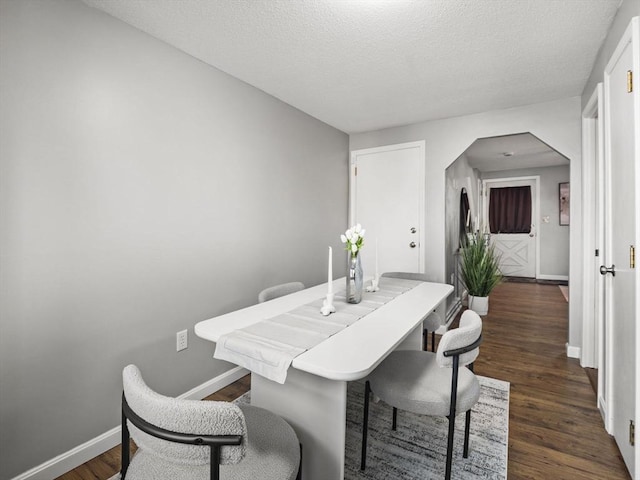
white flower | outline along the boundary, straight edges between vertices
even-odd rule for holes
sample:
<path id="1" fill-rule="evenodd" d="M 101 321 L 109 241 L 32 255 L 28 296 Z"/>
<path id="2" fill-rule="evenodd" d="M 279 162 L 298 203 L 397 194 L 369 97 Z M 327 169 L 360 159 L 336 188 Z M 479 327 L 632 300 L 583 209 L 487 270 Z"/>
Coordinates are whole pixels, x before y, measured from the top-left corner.
<path id="1" fill-rule="evenodd" d="M 345 234 L 340 235 L 341 242 L 346 244 L 346 250 L 350 252 L 353 256 L 357 255 L 362 248 L 364 244 L 364 238 L 365 231 L 360 224 L 356 224 L 350 228 L 345 231 Z"/>

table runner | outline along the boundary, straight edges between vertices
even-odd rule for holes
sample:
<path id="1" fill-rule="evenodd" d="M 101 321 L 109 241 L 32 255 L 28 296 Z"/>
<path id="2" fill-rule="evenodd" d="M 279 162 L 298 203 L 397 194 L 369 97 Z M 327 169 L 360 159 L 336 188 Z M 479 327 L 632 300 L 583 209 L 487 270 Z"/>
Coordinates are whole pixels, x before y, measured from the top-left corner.
<path id="1" fill-rule="evenodd" d="M 423 282 L 411 280 L 382 277 L 379 283 L 379 292 L 363 292 L 363 300 L 358 304 L 346 303 L 345 289 L 335 294 L 334 303 L 336 312 L 324 317 L 320 312 L 324 297 L 290 311 L 256 323 L 250 326 L 222 335 L 217 343 L 214 358 L 229 361 L 281 384 L 285 382 L 288 369 L 294 358 L 317 345 L 403 293 Z"/>

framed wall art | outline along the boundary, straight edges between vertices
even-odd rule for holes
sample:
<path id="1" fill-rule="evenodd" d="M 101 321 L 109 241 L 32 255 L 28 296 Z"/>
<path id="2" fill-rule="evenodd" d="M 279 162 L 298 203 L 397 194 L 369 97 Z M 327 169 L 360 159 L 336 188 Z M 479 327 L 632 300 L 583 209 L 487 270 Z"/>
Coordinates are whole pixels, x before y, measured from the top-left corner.
<path id="1" fill-rule="evenodd" d="M 568 226 L 570 223 L 570 185 L 568 181 L 563 183 L 559 183 L 559 224 L 562 226 Z"/>

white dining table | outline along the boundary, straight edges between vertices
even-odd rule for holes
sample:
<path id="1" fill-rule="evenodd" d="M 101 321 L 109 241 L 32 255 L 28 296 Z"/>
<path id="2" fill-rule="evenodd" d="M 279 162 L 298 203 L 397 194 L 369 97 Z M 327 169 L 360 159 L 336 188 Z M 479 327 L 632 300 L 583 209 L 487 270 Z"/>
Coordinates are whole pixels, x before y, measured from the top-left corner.
<path id="1" fill-rule="evenodd" d="M 302 476 L 305 480 L 342 480 L 344 476 L 347 395 L 347 382 L 365 378 L 390 353 L 396 349 L 422 349 L 422 321 L 442 303 L 453 290 L 451 285 L 438 283 L 422 282 L 314 347 L 294 358 L 283 385 L 254 373 L 251 380 L 251 404 L 271 410 L 285 418 L 295 430 L 303 447 Z M 195 326 L 195 335 L 216 343 L 221 336 L 318 300 L 326 295 L 327 283 L 199 322 Z M 333 281 L 333 291 L 344 289 L 345 281 L 344 278 Z"/>

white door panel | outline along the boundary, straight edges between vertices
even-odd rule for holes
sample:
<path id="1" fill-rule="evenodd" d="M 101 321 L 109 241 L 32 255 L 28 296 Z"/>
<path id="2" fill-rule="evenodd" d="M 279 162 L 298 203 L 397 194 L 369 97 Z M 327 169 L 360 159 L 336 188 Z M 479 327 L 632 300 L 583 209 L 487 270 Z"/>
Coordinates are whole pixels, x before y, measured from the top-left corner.
<path id="1" fill-rule="evenodd" d="M 607 268 L 615 264 L 615 276 L 611 274 L 606 275 L 605 286 L 606 291 L 605 302 L 606 322 L 611 334 L 607 339 L 607 348 L 611 354 L 611 373 L 613 433 L 626 465 L 633 476 L 635 467 L 634 448 L 629 441 L 629 422 L 635 419 L 636 379 L 636 271 L 630 265 L 630 247 L 635 244 L 636 214 L 635 155 L 634 140 L 635 130 L 633 94 L 627 91 L 627 72 L 633 69 L 633 51 L 631 39 L 627 38 L 616 51 L 605 72 L 605 108 L 606 182 L 605 209 L 607 217 L 604 261 Z"/>
<path id="2" fill-rule="evenodd" d="M 424 150 L 424 142 L 411 143 L 356 151 L 352 153 L 352 166 L 353 170 L 352 185 L 355 196 L 352 207 L 352 223 L 359 223 L 366 229 L 365 246 L 362 251 L 362 261 L 365 275 L 374 275 L 376 260 L 376 249 L 378 253 L 378 269 L 380 274 L 387 271 L 423 272 L 421 249 L 423 232 Z"/>
<path id="3" fill-rule="evenodd" d="M 530 234 L 492 234 L 491 240 L 496 250 L 500 255 L 500 267 L 503 275 L 508 276 L 535 278 L 535 242 L 533 238 Z"/>

